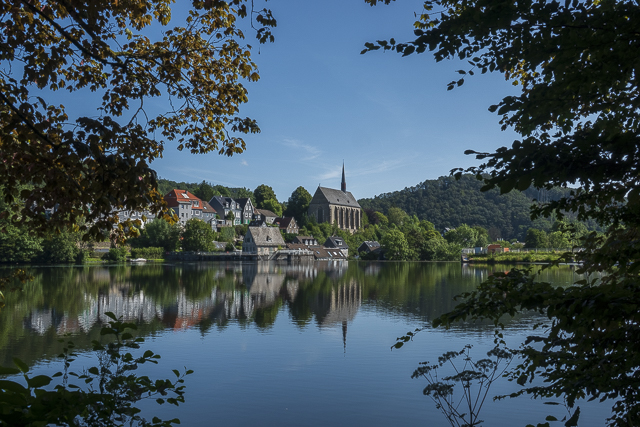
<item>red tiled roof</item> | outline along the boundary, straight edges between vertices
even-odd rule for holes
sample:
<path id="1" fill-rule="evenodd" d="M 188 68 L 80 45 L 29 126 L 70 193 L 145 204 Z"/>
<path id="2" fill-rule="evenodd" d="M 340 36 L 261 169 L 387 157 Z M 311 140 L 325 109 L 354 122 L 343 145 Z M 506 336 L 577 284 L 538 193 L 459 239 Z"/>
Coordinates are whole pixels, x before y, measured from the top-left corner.
<path id="1" fill-rule="evenodd" d="M 178 207 L 182 203 L 188 203 L 192 205 L 192 209 L 201 210 L 203 207 L 203 201 L 188 191 L 179 189 L 173 189 L 163 197 L 167 203 L 168 207 Z M 193 205 L 194 200 L 199 202 L 197 206 Z"/>

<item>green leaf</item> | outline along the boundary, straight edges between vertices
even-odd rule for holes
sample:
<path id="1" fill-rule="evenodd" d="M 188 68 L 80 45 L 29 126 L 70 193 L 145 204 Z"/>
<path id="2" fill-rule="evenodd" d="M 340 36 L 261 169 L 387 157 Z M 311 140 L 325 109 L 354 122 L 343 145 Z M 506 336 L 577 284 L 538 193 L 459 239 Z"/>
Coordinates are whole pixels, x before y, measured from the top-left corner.
<path id="1" fill-rule="evenodd" d="M 0 375 L 10 375 L 17 374 L 21 372 L 19 369 L 14 368 L 0 367 Z"/>
<path id="2" fill-rule="evenodd" d="M 15 365 L 19 368 L 21 372 L 25 373 L 29 372 L 29 368 L 28 367 L 23 361 L 18 358 L 13 358 L 13 361 Z"/>
<path id="3" fill-rule="evenodd" d="M 27 389 L 21 385 L 13 381 L 7 380 L 0 380 L 0 390 L 5 390 L 13 392 L 25 394 L 29 392 Z"/>
<path id="4" fill-rule="evenodd" d="M 49 384 L 52 380 L 49 376 L 43 375 L 39 375 L 32 378 L 27 378 L 27 383 L 30 388 L 37 388 L 45 386 Z"/>

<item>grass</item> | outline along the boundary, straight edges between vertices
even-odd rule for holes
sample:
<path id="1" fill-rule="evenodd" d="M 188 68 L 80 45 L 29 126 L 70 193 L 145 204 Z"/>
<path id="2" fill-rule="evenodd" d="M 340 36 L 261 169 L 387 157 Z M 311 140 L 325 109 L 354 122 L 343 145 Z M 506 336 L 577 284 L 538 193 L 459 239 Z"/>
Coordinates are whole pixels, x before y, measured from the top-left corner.
<path id="1" fill-rule="evenodd" d="M 508 253 L 488 254 L 481 254 L 469 255 L 469 262 L 476 263 L 485 263 L 489 264 L 498 263 L 516 263 L 520 262 L 539 263 L 549 263 L 557 260 L 565 252 L 561 251 L 555 252 L 538 252 L 516 253 L 506 252 Z"/>

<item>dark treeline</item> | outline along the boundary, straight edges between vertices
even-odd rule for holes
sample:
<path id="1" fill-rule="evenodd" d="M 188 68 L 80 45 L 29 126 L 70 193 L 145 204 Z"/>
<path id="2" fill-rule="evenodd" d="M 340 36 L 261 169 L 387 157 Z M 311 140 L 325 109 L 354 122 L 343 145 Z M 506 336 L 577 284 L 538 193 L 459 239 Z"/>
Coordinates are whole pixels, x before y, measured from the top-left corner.
<path id="1" fill-rule="evenodd" d="M 482 182 L 470 175 L 466 175 L 457 180 L 453 177 L 441 177 L 435 180 L 427 180 L 413 187 L 398 191 L 358 200 L 365 211 L 378 211 L 387 214 L 390 208 L 395 207 L 402 209 L 408 214 L 433 223 L 436 229 L 441 231 L 447 228 L 455 228 L 463 224 L 483 227 L 488 231 L 491 239 L 517 239 L 524 240 L 528 229 L 534 228 L 550 232 L 556 219 L 540 219 L 533 222 L 530 217 L 530 207 L 536 201 L 545 202 L 567 196 L 571 189 L 555 188 L 548 190 L 529 189 L 523 192 L 515 190 L 502 195 L 496 190 L 481 192 Z"/>

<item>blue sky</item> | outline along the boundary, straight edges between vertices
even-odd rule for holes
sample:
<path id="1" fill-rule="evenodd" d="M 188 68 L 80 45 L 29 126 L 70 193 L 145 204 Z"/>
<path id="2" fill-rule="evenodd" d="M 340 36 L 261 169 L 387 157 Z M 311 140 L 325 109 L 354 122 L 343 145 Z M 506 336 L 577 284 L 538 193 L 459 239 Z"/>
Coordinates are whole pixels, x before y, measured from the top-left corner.
<path id="1" fill-rule="evenodd" d="M 267 3 L 278 21 L 275 43 L 260 46 L 253 55 L 261 76 L 260 82 L 248 83 L 249 101 L 240 112 L 257 120 L 262 130 L 261 134 L 245 136 L 247 151 L 231 158 L 217 154 L 195 155 L 166 146 L 165 157 L 151 164 L 161 177 L 177 181 L 198 182 L 205 181 L 232 187 L 246 187 L 252 190 L 262 183 L 272 186 L 280 201 L 285 201 L 300 184 L 313 194 L 318 185 L 339 189 L 342 162 L 345 162 L 348 189 L 357 198 L 369 197 L 413 186 L 425 180 L 447 175 L 452 168 L 478 164 L 474 158 L 463 154 L 466 149 L 490 151 L 509 144 L 518 137 L 511 131 L 501 132 L 498 117 L 486 109 L 516 89 L 498 73 L 469 77 L 463 86 L 452 91 L 445 90 L 447 83 L 459 77 L 455 70 L 468 68 L 467 63 L 456 60 L 437 63 L 429 53 L 402 58 L 399 54 L 378 51 L 360 55 L 365 42 L 394 37 L 399 41 L 411 40 L 414 14 L 421 11 L 422 1 L 405 0 L 387 5 L 369 6 L 362 0 L 272 0 Z M 255 39 L 247 38 L 250 44 L 257 45 Z"/>

